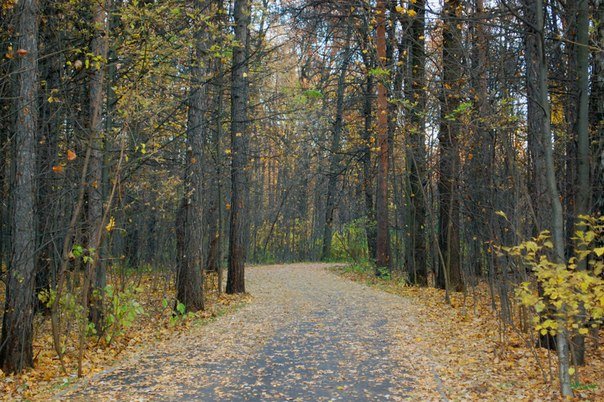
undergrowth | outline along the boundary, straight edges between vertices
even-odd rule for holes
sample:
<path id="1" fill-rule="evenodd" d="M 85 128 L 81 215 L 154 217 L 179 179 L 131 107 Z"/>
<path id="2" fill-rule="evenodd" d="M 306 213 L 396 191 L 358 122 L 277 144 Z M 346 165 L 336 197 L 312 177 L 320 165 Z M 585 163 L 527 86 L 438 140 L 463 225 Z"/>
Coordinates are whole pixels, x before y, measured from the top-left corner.
<path id="1" fill-rule="evenodd" d="M 465 292 L 451 292 L 449 304 L 445 303 L 444 290 L 431 287 L 410 286 L 404 276 L 395 271 L 391 276 L 377 276 L 373 264 L 363 261 L 332 268 L 334 272 L 347 279 L 400 296 L 413 305 L 418 314 L 418 328 L 430 328 L 417 339 L 416 347 L 433 351 L 434 360 L 442 362 L 436 371 L 446 384 L 449 397 L 453 400 L 554 400 L 559 398 L 556 372 L 557 358 L 555 352 L 535 347 L 535 340 L 530 327 L 524 329 L 502 322 L 498 311 L 493 309 L 488 284 L 481 283 Z M 599 340 L 601 335 L 588 339 L 590 350 L 587 364 L 577 369 L 573 386 L 578 398 L 589 400 L 604 400 L 604 347 Z M 519 303 L 515 309 L 514 322 L 520 322 L 521 310 Z M 516 384 L 511 388 L 505 384 Z M 494 300 L 496 307 L 500 301 Z M 516 396 L 511 396 L 512 389 Z"/>
<path id="2" fill-rule="evenodd" d="M 215 274 L 208 275 L 205 282 L 207 288 L 206 310 L 195 313 L 182 313 L 174 310 L 175 302 L 173 297 L 175 293 L 173 277 L 164 271 L 152 269 L 145 269 L 141 271 L 127 270 L 117 267 L 108 274 L 110 282 L 105 291 L 107 305 L 106 314 L 106 326 L 101 335 L 95 330 L 88 328 L 86 338 L 87 346 L 83 361 L 84 375 L 88 376 L 96 373 L 111 365 L 117 361 L 144 348 L 152 347 L 154 343 L 166 340 L 176 334 L 208 323 L 245 305 L 249 299 L 249 295 L 233 295 L 219 294 L 215 291 L 217 279 Z M 0 371 L 0 400 L 44 400 L 55 393 L 70 386 L 77 381 L 78 339 L 78 332 L 72 328 L 70 332 L 64 332 L 62 350 L 66 373 L 62 368 L 53 345 L 50 317 L 40 313 L 36 315 L 34 325 L 34 368 L 17 375 L 7 376 Z M 4 294 L 0 281 L 0 304 Z M 75 308 L 72 314 L 78 314 Z"/>

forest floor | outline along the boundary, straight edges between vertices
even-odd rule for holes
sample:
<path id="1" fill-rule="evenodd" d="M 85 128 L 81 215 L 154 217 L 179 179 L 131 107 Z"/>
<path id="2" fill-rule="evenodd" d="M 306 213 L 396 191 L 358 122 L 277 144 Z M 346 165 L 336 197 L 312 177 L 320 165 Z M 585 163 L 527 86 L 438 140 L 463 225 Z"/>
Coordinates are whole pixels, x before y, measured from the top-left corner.
<path id="1" fill-rule="evenodd" d="M 381 284 L 358 275 L 351 275 L 344 270 L 328 270 L 326 264 L 295 264 L 254 267 L 247 270 L 247 286 L 253 297 L 252 302 L 232 314 L 221 317 L 210 325 L 194 328 L 168 341 L 156 345 L 146 353 L 90 378 L 78 386 L 58 395 L 60 399 L 81 400 L 217 400 L 233 401 L 260 400 L 487 400 L 507 401 L 514 400 L 549 401 L 557 398 L 557 386 L 545 380 L 535 358 L 519 341 L 510 339 L 503 348 L 497 325 L 442 303 L 442 293 L 408 288 L 404 294 L 389 288 L 377 289 Z M 579 393 L 588 399 L 599 400 L 603 384 L 596 376 Z"/>
<path id="2" fill-rule="evenodd" d="M 80 387 L 58 396 L 63 399 L 81 400 L 140 399 L 163 400 L 348 400 L 404 400 L 417 390 L 424 367 L 429 369 L 429 359 L 408 346 L 413 342 L 413 331 L 408 331 L 414 320 L 407 314 L 412 305 L 399 297 L 341 279 L 321 264 L 295 264 L 248 268 L 246 285 L 253 298 L 252 302 L 234 313 L 220 318 L 210 325 L 192 329 L 176 338 L 156 346 L 146 354 L 92 378 Z M 437 386 L 427 390 L 430 398 L 438 399 Z"/>
<path id="3" fill-rule="evenodd" d="M 120 334 L 107 343 L 105 337 L 87 336 L 82 361 L 83 378 L 88 378 L 118 363 L 143 353 L 155 344 L 162 343 L 194 328 L 205 325 L 224 315 L 232 313 L 252 299 L 249 295 L 236 295 L 216 294 L 216 275 L 207 275 L 206 280 L 206 310 L 200 312 L 174 315 L 174 278 L 170 273 L 162 270 L 141 269 L 129 272 L 113 268 L 108 271 L 108 282 L 117 289 L 126 289 L 132 299 L 144 309 L 128 327 L 121 327 Z M 62 326 L 61 337 L 65 370 L 62 369 L 54 347 L 50 318 L 48 314 L 36 314 L 34 322 L 34 337 L 33 341 L 34 367 L 16 375 L 6 375 L 0 369 L 0 401 L 29 400 L 49 400 L 52 395 L 81 381 L 77 376 L 79 345 L 79 332 L 70 315 L 62 316 L 66 324 Z M 4 305 L 4 294 L 3 284 L 0 280 L 0 305 Z M 78 295 L 80 289 L 76 286 L 72 295 Z M 76 283 L 78 278 L 75 271 L 72 283 Z M 3 316 L 0 309 L 0 323 Z M 126 293 L 119 293 L 122 298 Z"/>
<path id="4" fill-rule="evenodd" d="M 439 400 L 548 401 L 557 399 L 557 386 L 544 378 L 555 363 L 555 357 L 542 350 L 531 350 L 520 336 L 504 335 L 482 303 L 462 303 L 461 294 L 453 295 L 452 306 L 444 304 L 441 291 L 406 287 L 395 281 L 382 281 L 347 268 L 329 269 L 333 264 L 291 264 L 247 268 L 246 286 L 252 296 L 248 303 L 218 317 L 206 325 L 189 325 L 186 330 L 163 334 L 163 339 L 150 339 L 145 349 L 138 354 L 122 355 L 123 360 L 102 371 L 92 372 L 85 378 L 67 386 L 65 391 L 33 395 L 28 399 L 93 400 L 207 400 L 242 401 L 287 400 L 409 400 L 426 401 Z M 604 352 L 601 348 L 590 354 L 590 364 L 580 370 L 583 386 L 577 387 L 579 396 L 589 400 L 603 400 L 604 380 L 601 376 Z"/>
<path id="5" fill-rule="evenodd" d="M 401 297 L 401 303 L 407 304 L 406 313 L 414 317 L 407 330 L 414 334 L 412 347 L 429 356 L 432 370 L 449 400 L 495 401 L 551 401 L 560 399 L 557 380 L 557 358 L 555 352 L 542 348 L 535 348 L 536 341 L 529 331 L 519 331 L 515 326 L 503 325 L 498 316 L 498 309 L 493 310 L 487 284 L 479 284 L 465 293 L 451 292 L 449 304 L 445 303 L 445 291 L 437 288 L 407 286 L 402 279 L 378 279 L 371 268 L 353 264 L 338 268 L 334 272 L 345 278 Z M 604 337 L 602 329 L 598 335 L 587 338 L 586 366 L 576 368 L 573 386 L 576 400 L 604 401 L 604 345 L 601 341 Z M 515 323 L 519 322 L 518 314 L 514 314 Z"/>

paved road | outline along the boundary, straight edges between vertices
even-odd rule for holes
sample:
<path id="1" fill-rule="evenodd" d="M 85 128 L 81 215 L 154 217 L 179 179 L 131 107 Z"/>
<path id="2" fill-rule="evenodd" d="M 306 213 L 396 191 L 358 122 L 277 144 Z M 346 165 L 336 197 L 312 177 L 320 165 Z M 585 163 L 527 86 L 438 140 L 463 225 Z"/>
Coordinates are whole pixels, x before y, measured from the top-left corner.
<path id="1" fill-rule="evenodd" d="M 183 400 L 238 401 L 291 400 L 310 401 L 363 401 L 406 400 L 422 376 L 430 375 L 419 361 L 410 344 L 413 338 L 413 317 L 409 314 L 410 306 L 406 300 L 342 279 L 325 269 L 325 265 L 294 264 L 250 268 L 247 273 L 247 286 L 254 299 L 249 305 L 208 325 L 193 329 L 188 333 L 163 342 L 137 358 L 92 378 L 89 383 L 60 398 L 75 400 Z"/>

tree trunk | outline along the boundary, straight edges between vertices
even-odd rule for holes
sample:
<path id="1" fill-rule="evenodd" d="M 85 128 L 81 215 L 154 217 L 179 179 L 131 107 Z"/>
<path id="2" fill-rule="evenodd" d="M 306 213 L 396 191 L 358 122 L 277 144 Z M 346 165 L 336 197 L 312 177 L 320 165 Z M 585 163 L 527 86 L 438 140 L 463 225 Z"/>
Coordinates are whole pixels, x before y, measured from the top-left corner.
<path id="1" fill-rule="evenodd" d="M 544 25 L 543 0 L 525 0 L 525 17 L 528 22 L 527 31 L 527 42 L 531 41 L 533 48 L 531 63 L 527 63 L 527 81 L 529 81 L 529 88 L 533 86 L 533 106 L 539 108 L 540 126 L 534 126 L 535 135 L 540 135 L 543 146 L 543 159 L 533 161 L 543 167 L 551 209 L 551 229 L 554 246 L 554 260 L 558 263 L 565 263 L 565 243 L 563 223 L 563 211 L 557 186 L 553 152 L 552 133 L 551 133 L 549 93 L 547 79 L 547 63 L 544 46 Z M 560 331 L 556 336 L 556 340 L 559 362 L 559 376 L 561 392 L 564 397 L 573 397 L 569 372 L 570 364 L 570 357 L 568 341 L 568 336 L 563 323 Z"/>
<path id="2" fill-rule="evenodd" d="M 204 56 L 205 49 L 208 45 L 207 30 L 206 26 L 199 26 L 195 35 L 194 51 L 192 56 L 191 77 L 191 85 L 189 97 L 187 129 L 187 155 L 184 182 L 184 196 L 180 212 L 182 231 L 180 249 L 181 255 L 179 261 L 177 280 L 177 300 L 186 306 L 187 311 L 197 311 L 204 309 L 203 278 L 204 261 L 203 256 L 203 196 L 202 192 L 203 178 L 203 141 L 207 127 L 204 118 L 206 106 L 206 85 L 203 81 L 204 77 L 203 66 L 207 61 Z M 206 4 L 202 1 L 194 0 L 194 7 L 199 10 L 203 10 Z M 196 24 L 203 24 L 199 20 Z"/>
<path id="3" fill-rule="evenodd" d="M 213 169 L 212 190 L 209 211 L 209 217 L 208 254 L 206 262 L 206 269 L 211 272 L 217 272 L 219 277 L 218 288 L 219 293 L 222 289 L 222 269 L 221 262 L 222 258 L 221 254 L 222 250 L 222 191 L 221 168 L 222 161 L 221 154 L 222 123 L 223 113 L 224 71 L 222 61 L 219 57 L 215 57 L 212 61 L 215 88 L 213 107 L 213 120 L 214 129 L 212 138 L 209 140 L 212 146 L 213 160 Z M 221 0 L 216 2 L 213 17 L 214 21 L 219 27 L 224 28 L 224 8 L 223 1 Z"/>
<path id="4" fill-rule="evenodd" d="M 377 274 L 381 276 L 382 268 L 390 268 L 390 256 L 388 196 L 389 145 L 388 130 L 388 109 L 387 88 L 383 81 L 385 77 L 381 77 L 378 81 L 377 118 L 377 144 L 379 151 L 377 178 L 376 207 L 376 222 L 377 226 L 376 243 L 376 260 Z M 377 65 L 384 70 L 387 63 L 386 56 L 386 0 L 378 0 L 377 4 L 376 13 L 377 24 L 376 31 L 376 43 L 378 60 Z"/>
<path id="5" fill-rule="evenodd" d="M 244 267 L 246 256 L 246 216 L 248 193 L 248 174 L 246 170 L 248 161 L 248 145 L 249 141 L 247 130 L 248 88 L 249 84 L 247 79 L 248 61 L 248 40 L 251 9 L 250 0 L 234 0 L 234 33 L 237 43 L 233 50 L 231 80 L 231 154 L 232 158 L 231 165 L 231 209 L 229 247 L 229 261 L 227 285 L 227 294 L 245 293 L 245 276 Z"/>
<path id="6" fill-rule="evenodd" d="M 537 235 L 540 231 L 550 229 L 551 221 L 551 201 L 548 195 L 546 181 L 546 170 L 544 164 L 544 147 L 542 131 L 545 117 L 539 101 L 542 97 L 540 93 L 538 83 L 540 79 L 539 60 L 537 52 L 538 42 L 538 35 L 530 30 L 525 36 L 525 54 L 527 70 L 526 76 L 527 94 L 527 112 L 529 171 L 529 181 L 528 186 L 533 207 L 536 214 L 536 222 L 534 222 L 533 235 Z M 523 0 L 527 10 L 535 7 L 532 0 Z"/>
<path id="7" fill-rule="evenodd" d="M 485 15 L 483 0 L 474 0 L 474 16 L 472 36 L 472 93 L 476 101 L 477 116 L 474 131 L 474 135 L 470 149 L 471 156 L 468 157 L 468 188 L 466 193 L 470 194 L 470 201 L 466 208 L 473 221 L 474 237 L 468 240 L 472 245 L 468 260 L 475 265 L 472 270 L 474 275 L 481 276 L 486 272 L 491 272 L 493 267 L 484 268 L 485 264 L 489 266 L 493 259 L 484 257 L 488 254 L 489 240 L 494 241 L 492 227 L 495 217 L 492 202 L 492 181 L 496 171 L 494 164 L 495 132 L 490 126 L 489 120 L 493 114 L 490 106 L 488 90 L 488 73 L 489 69 L 488 50 L 489 37 L 485 27 L 486 13 Z M 486 176 L 485 171 L 494 172 Z"/>
<path id="8" fill-rule="evenodd" d="M 575 47 L 576 73 L 572 78 L 576 77 L 576 87 L 578 91 L 578 97 L 576 119 L 574 126 L 574 135 L 577 140 L 577 185 L 575 211 L 577 230 L 585 229 L 578 223 L 580 215 L 586 215 L 590 213 L 591 193 L 590 180 L 589 120 L 589 9 L 588 0 L 577 0 L 569 3 L 570 9 L 576 11 L 577 30 Z M 583 365 L 585 360 L 585 338 L 579 335 L 573 338 L 573 362 L 578 365 Z M 581 270 L 587 269 L 587 261 L 583 259 L 579 264 L 577 268 Z"/>
<path id="9" fill-rule="evenodd" d="M 444 266 L 439 269 L 437 277 L 437 285 L 441 288 L 447 288 L 458 291 L 463 289 L 460 261 L 460 209 L 458 191 L 460 164 L 458 144 L 461 127 L 460 126 L 458 109 L 461 103 L 458 89 L 462 83 L 462 66 L 463 54 L 461 40 L 461 21 L 458 15 L 461 11 L 460 0 L 451 0 L 446 2 L 443 12 L 443 92 L 441 102 L 441 121 L 439 135 L 440 160 L 439 165 L 440 170 L 438 187 L 440 199 L 439 228 L 439 242 L 444 258 Z"/>
<path id="10" fill-rule="evenodd" d="M 344 51 L 342 53 L 342 58 L 336 94 L 336 111 L 333 129 L 333 135 L 330 150 L 330 163 L 328 175 L 328 182 L 326 203 L 325 210 L 325 219 L 321 260 L 326 261 L 331 255 L 331 246 L 333 231 L 334 212 L 336 207 L 336 197 L 339 177 L 341 168 L 340 145 L 343 126 L 344 100 L 346 85 L 346 76 L 351 56 L 350 43 L 351 29 L 349 25 Z"/>
<path id="11" fill-rule="evenodd" d="M 12 80 L 6 79 L 0 85 L 0 194 L 0 225 L 0 266 L 8 266 L 7 259 L 10 253 L 7 249 L 7 240 L 9 233 L 10 220 L 8 216 L 8 207 L 10 195 L 10 191 L 9 187 L 11 148 L 8 141 L 12 136 L 11 130 L 13 126 L 10 117 L 13 103 L 10 101 L 14 94 L 13 85 Z M 12 21 L 13 10 L 9 10 L 4 14 L 6 18 L 0 18 L 0 41 L 7 44 L 11 39 L 8 28 Z M 12 66 L 9 60 L 5 58 L 4 60 L 0 61 L 0 76 L 5 77 L 10 76 Z"/>
<path id="12" fill-rule="evenodd" d="M 397 40 L 397 30 L 398 20 L 395 1 L 390 0 L 387 5 L 388 13 L 388 19 L 386 23 L 386 61 L 390 79 L 387 86 L 386 96 L 388 109 L 387 115 L 388 139 L 388 170 L 390 178 L 386 180 L 387 184 L 387 194 L 392 186 L 392 200 L 387 197 L 388 203 L 393 202 L 393 214 L 394 222 L 390 222 L 390 212 L 386 215 L 388 219 L 388 248 L 389 262 L 388 267 L 390 271 L 397 269 L 401 271 L 405 268 L 409 273 L 409 267 L 404 267 L 405 236 L 400 236 L 403 232 L 402 225 L 405 220 L 406 201 L 404 197 L 402 174 L 397 174 L 397 155 L 393 152 L 394 148 L 397 125 L 397 118 L 400 107 L 397 103 L 388 101 L 403 99 L 402 89 L 406 71 L 404 67 L 407 59 L 407 47 L 404 42 Z M 394 227 L 394 240 L 390 236 L 390 227 Z"/>
<path id="13" fill-rule="evenodd" d="M 103 171 L 103 128 L 102 113 L 105 96 L 105 86 L 104 82 L 105 68 L 108 51 L 108 31 L 107 27 L 108 19 L 109 0 L 104 0 L 96 4 L 92 24 L 95 30 L 91 46 L 92 53 L 102 59 L 98 68 L 93 66 L 89 85 L 89 101 L 90 105 L 89 126 L 92 147 L 89 164 L 88 193 L 88 211 L 87 223 L 89 248 L 99 244 L 102 230 L 101 224 L 103 213 L 103 189 L 102 185 Z M 93 258 L 98 259 L 95 263 L 95 272 L 86 272 L 89 277 L 87 282 L 91 284 L 90 311 L 90 318 L 98 332 L 102 331 L 103 323 L 103 291 L 106 285 L 106 278 L 105 265 L 102 259 L 101 250 L 93 250 L 96 254 Z"/>
<path id="14" fill-rule="evenodd" d="M 366 231 L 368 250 L 368 254 L 372 260 L 376 254 L 376 240 L 375 211 L 373 199 L 373 178 L 371 162 L 372 130 L 372 101 L 374 88 L 373 77 L 369 74 L 370 66 L 368 62 L 366 62 L 367 75 L 365 84 L 363 110 L 364 126 L 362 134 L 363 136 L 362 164 L 363 172 L 363 188 L 365 207 Z"/>
<path id="15" fill-rule="evenodd" d="M 32 341 L 33 337 L 34 291 L 36 263 L 35 209 L 36 195 L 35 177 L 36 161 L 36 131 L 38 127 L 38 44 L 39 5 L 37 0 L 21 0 L 18 5 L 17 49 L 27 53 L 18 55 L 17 70 L 18 96 L 16 102 L 16 122 L 14 136 L 14 174 L 11 192 L 12 197 L 11 224 L 12 241 L 6 290 L 6 297 L 0 346 L 0 366 L 5 373 L 19 372 L 33 365 Z"/>
<path id="16" fill-rule="evenodd" d="M 528 184 L 532 208 L 535 212 L 535 220 L 532 226 L 532 235 L 536 235 L 545 230 L 552 230 L 552 203 L 548 192 L 545 161 L 545 144 L 543 128 L 546 123 L 544 120 L 549 119 L 549 98 L 547 103 L 548 109 L 547 114 L 540 102 L 543 98 L 548 99 L 548 94 L 541 94 L 540 80 L 547 80 L 547 68 L 545 71 L 546 77 L 540 77 L 543 72 L 539 53 L 542 46 L 539 32 L 536 28 L 537 5 L 531 0 L 525 0 L 523 3 L 527 22 L 532 25 L 527 25 L 524 40 L 526 64 L 527 118 L 527 146 L 529 162 L 528 173 Z M 539 344 L 549 347 L 551 337 L 539 335 Z M 539 10 L 540 15 L 543 21 L 543 10 Z"/>
<path id="17" fill-rule="evenodd" d="M 592 55 L 592 88 L 590 104 L 591 113 L 590 118 L 591 130 L 593 134 L 593 163 L 594 167 L 593 178 L 593 209 L 596 214 L 604 214 L 604 52 L 601 50 L 604 49 L 604 0 L 596 0 L 593 16 L 594 24 L 597 28 L 595 35 L 594 34 L 595 45 Z"/>
<path id="18" fill-rule="evenodd" d="M 409 112 L 411 125 L 408 137 L 409 145 L 407 156 L 407 169 L 409 173 L 410 216 L 411 246 L 408 263 L 411 279 L 417 285 L 426 285 L 428 276 L 427 259 L 428 250 L 426 249 L 425 228 L 426 215 L 423 185 L 426 175 L 425 119 L 424 114 L 426 106 L 425 52 L 424 48 L 425 14 L 425 0 L 419 0 L 409 6 L 416 14 L 413 18 L 409 33 L 412 43 L 410 47 L 410 70 L 411 89 L 406 96 L 413 106 Z"/>
<path id="19" fill-rule="evenodd" d="M 63 115 L 59 103 L 55 101 L 61 84 L 62 74 L 65 61 L 60 46 L 63 34 L 59 29 L 57 21 L 58 12 L 57 2 L 46 2 L 41 15 L 45 16 L 47 21 L 40 33 L 40 64 L 39 68 L 40 80 L 46 83 L 39 97 L 40 107 L 38 142 L 38 156 L 37 203 L 36 207 L 37 217 L 39 251 L 35 290 L 36 294 L 44 290 L 48 291 L 55 285 L 59 262 L 55 250 L 55 245 L 61 243 L 57 235 L 60 230 L 61 217 L 60 192 L 62 176 L 55 173 L 52 168 L 58 164 L 60 133 L 60 126 Z M 47 306 L 43 302 L 36 298 L 36 310 L 46 310 Z"/>

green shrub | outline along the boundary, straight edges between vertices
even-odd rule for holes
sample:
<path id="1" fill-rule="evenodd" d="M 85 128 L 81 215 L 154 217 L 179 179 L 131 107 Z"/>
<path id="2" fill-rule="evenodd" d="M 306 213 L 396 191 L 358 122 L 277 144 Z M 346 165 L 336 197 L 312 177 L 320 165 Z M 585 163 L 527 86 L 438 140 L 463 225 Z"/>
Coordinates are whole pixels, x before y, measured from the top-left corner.
<path id="1" fill-rule="evenodd" d="M 366 218 L 362 218 L 353 221 L 347 224 L 333 234 L 331 253 L 331 260 L 336 261 L 344 261 L 359 262 L 368 258 L 368 254 L 366 230 Z"/>
<path id="2" fill-rule="evenodd" d="M 128 287 L 122 292 L 117 291 L 113 286 L 109 285 L 104 288 L 106 311 L 103 331 L 106 342 L 109 344 L 116 338 L 123 335 L 128 328 L 132 326 L 138 316 L 144 313 L 144 310 L 138 301 L 136 297 L 140 293 L 140 289 L 133 287 Z"/>

